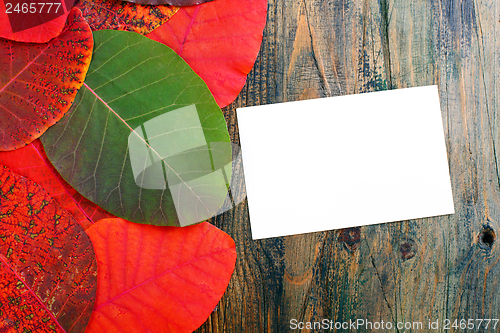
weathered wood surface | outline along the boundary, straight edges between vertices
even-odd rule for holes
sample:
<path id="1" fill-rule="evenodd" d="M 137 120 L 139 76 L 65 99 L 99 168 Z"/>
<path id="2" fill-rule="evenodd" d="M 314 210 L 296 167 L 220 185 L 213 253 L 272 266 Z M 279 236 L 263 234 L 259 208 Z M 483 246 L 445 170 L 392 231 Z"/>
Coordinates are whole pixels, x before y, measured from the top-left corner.
<path id="1" fill-rule="evenodd" d="M 235 239 L 238 255 L 236 269 L 227 291 L 216 310 L 198 332 L 293 332 L 289 320 L 314 321 L 325 319 L 342 322 L 361 318 L 375 322 L 423 322 L 424 330 L 385 330 L 389 332 L 455 332 L 443 329 L 443 319 L 500 318 L 500 249 L 495 239 L 500 229 L 500 189 L 498 160 L 500 152 L 499 108 L 500 48 L 500 4 L 495 0 L 269 0 L 268 20 L 260 55 L 238 99 L 224 110 L 234 142 L 239 142 L 235 111 L 237 107 L 435 84 L 439 87 L 456 213 L 452 215 L 356 228 L 252 241 L 246 201 L 212 221 Z M 428 322 L 438 320 L 439 330 L 427 329 Z M 491 326 L 479 332 L 500 331 L 500 323 L 494 331 Z M 305 329 L 294 331 L 319 332 L 328 330 Z M 359 332 L 372 331 L 360 327 Z"/>

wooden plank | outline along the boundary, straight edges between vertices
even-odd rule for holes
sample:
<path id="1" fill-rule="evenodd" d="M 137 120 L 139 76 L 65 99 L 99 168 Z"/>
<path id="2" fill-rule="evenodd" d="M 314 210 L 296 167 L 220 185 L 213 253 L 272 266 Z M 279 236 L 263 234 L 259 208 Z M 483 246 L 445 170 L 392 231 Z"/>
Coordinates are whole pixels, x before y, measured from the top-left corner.
<path id="1" fill-rule="evenodd" d="M 496 318 L 500 316 L 499 282 L 500 256 L 498 242 L 494 242 L 499 231 L 500 188 L 498 159 L 500 154 L 499 105 L 499 50 L 500 8 L 495 0 L 403 0 L 345 0 L 339 1 L 301 0 L 270 0 L 267 25 L 260 55 L 238 99 L 224 110 L 234 143 L 239 143 L 235 107 L 358 93 L 369 91 L 434 84 L 439 87 L 456 211 L 454 215 L 255 241 L 251 240 L 247 201 L 212 221 L 235 239 L 238 253 L 237 266 L 227 292 L 210 318 L 197 332 L 289 332 L 292 318 L 302 321 L 365 319 L 374 322 L 420 322 L 428 326 L 429 321 L 440 320 L 440 331 L 444 319 Z M 243 171 L 237 171 L 235 177 L 242 179 Z M 395 328 L 387 332 L 404 332 Z"/>
<path id="2" fill-rule="evenodd" d="M 445 1 L 423 1 L 401 2 L 395 1 L 388 4 L 389 26 L 389 52 L 391 59 L 393 87 L 406 87 L 438 83 L 446 133 L 456 213 L 452 216 L 433 219 L 423 219 L 409 227 L 422 255 L 417 256 L 414 261 L 419 261 L 422 273 L 403 271 L 404 265 L 380 260 L 379 265 L 383 271 L 387 266 L 393 266 L 401 277 L 394 292 L 394 314 L 412 320 L 456 318 L 482 318 L 499 315 L 498 300 L 489 293 L 498 294 L 498 288 L 486 292 L 485 288 L 491 280 L 486 272 L 497 269 L 498 251 L 489 250 L 478 246 L 477 237 L 486 226 L 498 231 L 499 184 L 492 132 L 492 121 L 498 113 L 497 103 L 492 84 L 498 76 L 492 67 L 486 74 L 485 67 L 485 56 L 495 49 L 496 10 L 494 1 L 467 1 L 463 2 Z M 433 255 L 424 250 L 429 249 L 427 244 L 431 245 Z M 416 301 L 426 306 L 415 306 Z"/>

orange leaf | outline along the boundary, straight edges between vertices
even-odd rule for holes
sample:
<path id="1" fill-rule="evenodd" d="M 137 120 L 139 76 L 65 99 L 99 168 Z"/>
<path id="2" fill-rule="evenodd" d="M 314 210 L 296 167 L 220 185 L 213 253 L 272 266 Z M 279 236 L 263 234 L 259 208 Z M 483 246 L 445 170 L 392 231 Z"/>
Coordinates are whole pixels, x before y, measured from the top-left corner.
<path id="1" fill-rule="evenodd" d="M 85 232 L 71 216 L 63 209 L 38 185 L 14 173 L 5 167 L 0 167 L 0 332 L 8 331 L 17 332 L 83 332 L 90 317 L 95 298 L 97 278 L 97 267 L 91 242 Z"/>
<path id="2" fill-rule="evenodd" d="M 79 88 L 83 83 L 90 62 L 93 45 L 92 33 L 89 26 L 82 17 L 79 9 L 73 8 L 70 13 L 66 27 L 60 35 L 45 44 L 27 44 L 0 39 L 0 150 L 10 150 L 19 148 L 29 143 L 41 135 L 50 126 L 56 123 L 69 109 Z"/>
<path id="3" fill-rule="evenodd" d="M 217 0 L 205 4 L 189 7 L 181 7 L 174 17 L 146 36 L 170 47 L 186 61 L 190 66 L 206 83 L 220 107 L 225 107 L 235 99 L 245 84 L 246 77 L 252 68 L 258 54 L 262 39 L 263 30 L 266 22 L 267 6 L 267 0 Z"/>
<path id="4" fill-rule="evenodd" d="M 92 317 L 86 332 L 90 333 L 105 332 L 132 332 L 136 333 L 149 332 L 191 332 L 201 325 L 208 317 L 226 289 L 235 265 L 236 255 L 234 241 L 225 233 L 206 222 L 186 227 L 163 227 L 137 224 L 117 218 L 101 220 L 86 230 L 94 245 L 98 262 L 99 270 L 97 299 Z"/>
<path id="5" fill-rule="evenodd" d="M 171 18 L 177 11 L 179 7 L 167 5 L 147 6 L 137 4 L 119 0 L 79 0 L 75 6 L 81 9 L 84 17 L 91 27 L 93 31 L 106 29 L 132 31 L 142 34 L 146 34 L 152 31 Z"/>

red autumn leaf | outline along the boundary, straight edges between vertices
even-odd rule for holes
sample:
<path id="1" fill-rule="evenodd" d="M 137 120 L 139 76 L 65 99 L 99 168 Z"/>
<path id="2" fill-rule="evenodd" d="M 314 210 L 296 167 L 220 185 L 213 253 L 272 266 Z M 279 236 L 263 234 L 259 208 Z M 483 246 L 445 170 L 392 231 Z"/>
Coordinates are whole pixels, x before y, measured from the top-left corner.
<path id="1" fill-rule="evenodd" d="M 54 3 L 38 2 L 22 0 L 0 0 L 0 22 L 3 22 L 0 26 L 0 37 L 20 42 L 41 43 L 45 43 L 60 34 L 65 25 L 67 17 L 73 5 L 74 0 L 67 0 Z"/>
<path id="2" fill-rule="evenodd" d="M 83 332 L 90 318 L 96 294 L 97 266 L 92 245 L 89 238 L 71 215 L 59 206 L 40 186 L 29 180 L 14 173 L 5 167 L 0 167 L 0 331 L 25 332 Z"/>
<path id="3" fill-rule="evenodd" d="M 266 22 L 267 6 L 267 0 L 217 0 L 212 2 L 192 7 L 181 7 L 174 17 L 146 36 L 170 47 L 186 61 L 196 73 L 204 79 L 220 107 L 227 106 L 235 99 L 245 84 L 246 77 L 253 66 L 260 48 L 263 30 Z"/>
<path id="4" fill-rule="evenodd" d="M 97 298 L 93 314 L 86 333 L 115 332 L 153 333 L 158 332 L 191 332 L 201 325 L 208 317 L 225 291 L 235 266 L 236 255 L 234 241 L 225 233 L 206 222 L 186 227 L 163 227 L 137 224 L 117 218 L 101 220 L 86 230 L 94 245 L 99 269 Z"/>
<path id="5" fill-rule="evenodd" d="M 6 166 L 15 172 L 41 185 L 57 202 L 75 218 L 85 230 L 92 224 L 103 218 L 110 218 L 114 216 L 83 197 L 64 180 L 48 160 L 41 142 L 37 139 L 30 144 L 14 151 L 0 152 L 0 163 Z"/>
<path id="6" fill-rule="evenodd" d="M 166 5 L 154 6 L 145 6 L 124 1 L 118 0 L 78 0 L 75 6 L 81 10 L 84 17 L 94 31 L 107 29 L 133 31 L 144 35 L 149 33 L 171 18 L 177 11 L 179 7 Z"/>
<path id="7" fill-rule="evenodd" d="M 41 135 L 49 127 L 57 122 L 69 109 L 79 88 L 83 83 L 90 62 L 93 45 L 92 33 L 88 25 L 83 18 L 79 9 L 73 8 L 70 13 L 66 27 L 60 35 L 45 44 L 32 44 L 22 43 L 0 39 L 0 150 L 11 150 L 19 148 L 29 143 Z"/>

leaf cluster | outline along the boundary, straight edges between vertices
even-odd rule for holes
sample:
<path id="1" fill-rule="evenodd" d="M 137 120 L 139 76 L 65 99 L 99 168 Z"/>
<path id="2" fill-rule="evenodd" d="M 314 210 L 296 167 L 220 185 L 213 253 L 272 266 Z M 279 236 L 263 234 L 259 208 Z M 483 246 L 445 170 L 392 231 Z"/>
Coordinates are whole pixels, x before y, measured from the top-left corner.
<path id="1" fill-rule="evenodd" d="M 232 151 L 226 123 L 221 108 L 236 99 L 257 56 L 265 23 L 267 1 L 218 0 L 213 2 L 190 0 L 127 2 L 116 0 L 66 0 L 57 7 L 60 12 L 0 11 L 0 28 L 0 230 L 0 330 L 35 332 L 191 332 L 204 322 L 224 292 L 234 269 L 236 255 L 234 243 L 228 235 L 204 221 L 219 212 L 227 198 L 231 175 Z M 6 0 L 0 0 L 0 9 L 6 8 Z"/>

